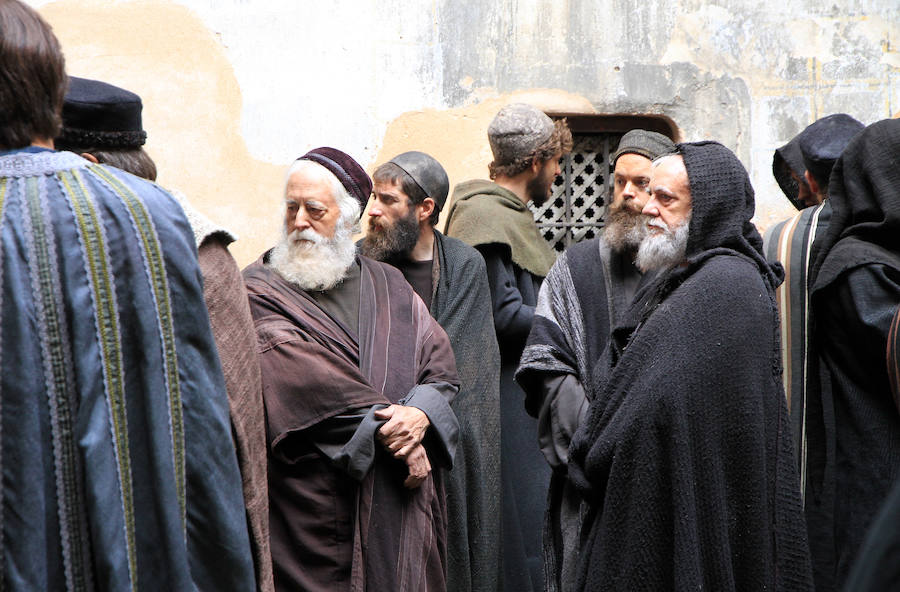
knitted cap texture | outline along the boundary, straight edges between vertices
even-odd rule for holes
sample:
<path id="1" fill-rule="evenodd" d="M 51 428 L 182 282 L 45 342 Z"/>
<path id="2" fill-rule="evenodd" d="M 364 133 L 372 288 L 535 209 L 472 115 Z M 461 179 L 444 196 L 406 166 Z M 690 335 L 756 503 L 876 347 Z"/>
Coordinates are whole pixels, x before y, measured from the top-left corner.
<path id="1" fill-rule="evenodd" d="M 502 165 L 532 153 L 552 136 L 554 128 L 553 120 L 534 106 L 522 103 L 515 103 L 506 106 L 501 109 L 490 124 L 488 130 L 488 136 L 495 163 Z"/>

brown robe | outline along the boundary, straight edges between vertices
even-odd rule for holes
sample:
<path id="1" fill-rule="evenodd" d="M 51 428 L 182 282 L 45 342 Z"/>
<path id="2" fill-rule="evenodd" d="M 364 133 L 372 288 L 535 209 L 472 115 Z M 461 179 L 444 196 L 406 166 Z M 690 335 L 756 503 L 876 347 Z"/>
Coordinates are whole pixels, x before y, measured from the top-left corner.
<path id="1" fill-rule="evenodd" d="M 270 592 L 274 590 L 269 542 L 268 504 L 265 431 L 260 370 L 256 347 L 256 337 L 240 270 L 226 246 L 230 240 L 222 234 L 212 234 L 204 239 L 198 250 L 198 260 L 204 283 L 204 296 L 223 371 L 229 402 L 232 431 L 241 474 L 245 505 L 259 592 Z"/>
<path id="2" fill-rule="evenodd" d="M 228 249 L 228 245 L 236 240 L 235 236 L 194 208 L 183 194 L 173 190 L 172 195 L 182 208 L 191 226 L 198 251 L 198 261 L 204 285 L 204 297 L 225 380 L 228 398 L 233 440 L 238 459 L 258 592 L 274 592 L 269 538 L 265 427 L 260 370 L 256 347 L 256 336 L 240 269 Z"/>
<path id="3" fill-rule="evenodd" d="M 396 269 L 360 256 L 359 323 L 355 331 L 322 308 L 310 295 L 284 280 L 260 260 L 244 271 L 258 337 L 268 432 L 271 541 L 276 588 L 287 590 L 444 590 L 446 566 L 446 514 L 443 491 L 437 470 L 418 488 L 410 491 L 402 486 L 408 472 L 405 464 L 390 457 L 373 437 L 381 422 L 372 417 L 373 410 L 394 403 L 414 405 L 424 410 L 431 421 L 424 443 L 433 467 L 451 466 L 459 427 L 448 404 L 458 386 L 453 352 L 446 335 Z"/>

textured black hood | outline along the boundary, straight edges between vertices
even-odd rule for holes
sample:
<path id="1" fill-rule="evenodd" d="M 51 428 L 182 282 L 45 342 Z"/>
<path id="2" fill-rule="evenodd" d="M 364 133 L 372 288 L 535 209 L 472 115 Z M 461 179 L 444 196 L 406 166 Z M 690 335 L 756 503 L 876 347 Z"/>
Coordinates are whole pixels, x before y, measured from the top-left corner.
<path id="1" fill-rule="evenodd" d="M 900 119 L 890 119 L 874 123 L 855 136 L 833 167 L 829 184 L 829 201 L 832 207 L 832 216 L 826 233 L 817 246 L 817 254 L 810 275 L 814 289 L 821 288 L 846 270 L 859 264 L 880 261 L 885 252 L 895 254 L 900 253 Z M 841 248 L 839 252 L 835 249 L 841 241 L 852 241 L 854 246 Z M 832 257 L 825 270 L 823 266 L 830 253 Z"/>
<path id="2" fill-rule="evenodd" d="M 773 175 L 782 191 L 794 207 L 801 210 L 808 206 L 799 200 L 799 190 L 798 183 L 791 175 L 791 170 L 802 179 L 805 168 L 802 153 L 799 147 L 799 134 L 789 142 L 776 150 L 773 160 Z"/>
<path id="3" fill-rule="evenodd" d="M 683 156 L 691 191 L 692 211 L 686 256 L 689 264 L 705 259 L 710 252 L 725 249 L 745 255 L 756 263 L 762 275 L 777 285 L 783 276 L 781 265 L 768 263 L 764 257 L 761 236 L 751 220 L 755 212 L 754 192 L 747 171 L 733 152 L 718 142 L 703 141 L 694 143 L 682 143 L 677 146 L 678 152 Z"/>

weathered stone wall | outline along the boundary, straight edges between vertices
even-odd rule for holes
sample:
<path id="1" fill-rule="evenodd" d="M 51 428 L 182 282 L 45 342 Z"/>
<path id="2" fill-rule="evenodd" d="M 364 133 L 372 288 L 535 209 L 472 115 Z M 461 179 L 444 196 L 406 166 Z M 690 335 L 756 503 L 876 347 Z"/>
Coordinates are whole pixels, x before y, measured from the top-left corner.
<path id="1" fill-rule="evenodd" d="M 71 74 L 106 80 L 138 92 L 144 98 L 149 151 L 159 164 L 161 184 L 179 189 L 212 218 L 233 227 L 242 238 L 232 249 L 244 265 L 274 241 L 284 165 L 311 147 L 332 144 L 351 153 L 370 169 L 400 151 L 419 148 L 444 161 L 453 183 L 485 174 L 489 155 L 484 129 L 498 108 L 511 100 L 526 100 L 557 114 L 661 113 L 677 123 L 682 140 L 716 139 L 734 149 L 751 173 L 758 196 L 757 221 L 762 228 L 791 212 L 770 174 L 772 151 L 821 115 L 842 111 L 868 123 L 900 113 L 900 4 L 895 0 L 721 0 L 715 4 L 693 0 L 485 0 L 466 2 L 455 0 L 255 0 L 57 0 L 30 0 L 53 26 L 62 41 Z"/>

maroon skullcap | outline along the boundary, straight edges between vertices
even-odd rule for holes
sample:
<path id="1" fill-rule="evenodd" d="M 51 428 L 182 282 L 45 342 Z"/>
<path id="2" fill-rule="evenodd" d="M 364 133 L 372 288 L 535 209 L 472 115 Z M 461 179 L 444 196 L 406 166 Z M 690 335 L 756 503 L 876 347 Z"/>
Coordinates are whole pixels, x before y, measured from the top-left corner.
<path id="1" fill-rule="evenodd" d="M 329 147 L 320 147 L 310 151 L 296 160 L 308 160 L 321 165 L 334 174 L 349 194 L 357 199 L 361 207 L 361 212 L 365 207 L 372 192 L 373 185 L 369 176 L 356 160 L 347 154 L 337 149 Z"/>

